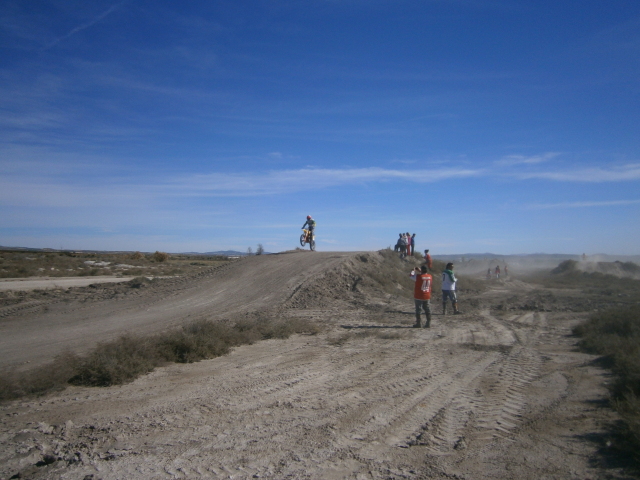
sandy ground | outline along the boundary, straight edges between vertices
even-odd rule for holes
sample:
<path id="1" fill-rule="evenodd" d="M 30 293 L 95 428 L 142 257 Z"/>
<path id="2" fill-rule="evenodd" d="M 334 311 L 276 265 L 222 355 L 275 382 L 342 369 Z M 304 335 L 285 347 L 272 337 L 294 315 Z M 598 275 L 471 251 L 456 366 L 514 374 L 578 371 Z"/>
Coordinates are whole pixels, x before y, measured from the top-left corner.
<path id="1" fill-rule="evenodd" d="M 96 300 L 79 305 L 54 302 L 46 313 L 39 307 L 2 319 L 2 363 L 17 363 L 6 354 L 13 341 L 20 345 L 10 351 L 22 361 L 44 361 L 62 348 L 79 346 L 78 332 L 96 331 L 96 341 L 123 329 L 154 331 L 181 320 L 277 307 L 279 315 L 311 318 L 326 326 L 324 333 L 261 342 L 235 349 L 230 355 L 193 364 L 166 366 L 125 386 L 107 388 L 73 388 L 39 399 L 14 402 L 0 406 L 0 478 L 123 479 L 231 478 L 388 479 L 408 478 L 463 479 L 633 479 L 610 446 L 617 415 L 605 406 L 607 373 L 594 364 L 594 357 L 578 352 L 570 330 L 585 314 L 550 309 L 497 311 L 492 306 L 517 297 L 523 305 L 551 294 L 519 280 L 496 283 L 480 298 L 461 300 L 463 315 L 435 315 L 431 329 L 413 329 L 412 301 L 400 302 L 396 297 L 376 298 L 372 292 L 345 285 L 355 296 L 334 295 L 335 300 L 317 294 L 357 269 L 356 254 L 334 254 L 259 256 L 130 298 Z M 56 321 L 56 327 L 46 331 L 67 339 L 34 344 L 34 333 Z"/>
<path id="2" fill-rule="evenodd" d="M 86 286 L 93 284 L 106 283 L 118 283 L 132 280 L 135 277 L 99 276 L 96 277 L 48 277 L 36 279 L 29 278 L 13 279 L 0 279 L 0 291 L 6 291 L 10 290 L 17 291 L 25 291 L 37 289 L 55 289 Z"/>

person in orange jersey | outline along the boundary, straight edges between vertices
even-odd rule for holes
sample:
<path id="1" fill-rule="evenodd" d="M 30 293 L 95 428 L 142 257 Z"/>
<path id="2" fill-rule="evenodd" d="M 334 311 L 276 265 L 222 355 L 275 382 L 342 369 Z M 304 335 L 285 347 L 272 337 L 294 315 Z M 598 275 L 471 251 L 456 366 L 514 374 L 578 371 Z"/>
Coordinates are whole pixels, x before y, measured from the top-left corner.
<path id="1" fill-rule="evenodd" d="M 416 318 L 416 323 L 414 324 L 414 328 L 421 328 L 421 311 L 424 310 L 426 317 L 426 322 L 423 328 L 430 328 L 431 320 L 431 308 L 430 303 L 432 284 L 432 276 L 428 273 L 428 269 L 426 265 L 422 265 L 420 269 L 414 268 L 411 273 L 411 277 L 414 281 L 414 298 Z"/>

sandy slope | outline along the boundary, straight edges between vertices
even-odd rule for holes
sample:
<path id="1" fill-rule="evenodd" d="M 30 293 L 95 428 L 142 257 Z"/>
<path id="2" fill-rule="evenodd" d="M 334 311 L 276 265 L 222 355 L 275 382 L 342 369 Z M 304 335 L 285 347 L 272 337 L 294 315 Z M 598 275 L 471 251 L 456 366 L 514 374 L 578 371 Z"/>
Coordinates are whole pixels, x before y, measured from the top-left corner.
<path id="1" fill-rule="evenodd" d="M 354 255 L 325 254 L 316 258 L 306 254 L 268 257 L 234 265 L 231 269 L 188 282 L 166 299 L 155 294 L 115 307 L 112 301 L 94 302 L 84 310 L 69 308 L 71 333 L 92 316 L 123 326 L 119 318 L 126 315 L 141 330 L 166 326 L 177 319 L 160 315 L 165 309 L 182 318 L 214 313 L 210 300 L 216 298 L 217 313 L 284 305 L 280 315 L 311 317 L 328 326 L 324 334 L 266 341 L 237 349 L 227 356 L 190 365 L 170 365 L 120 388 L 73 388 L 41 400 L 17 402 L 2 406 L 0 426 L 0 479 L 21 472 L 23 478 L 99 479 L 244 478 L 382 479 L 409 478 L 507 478 L 511 479 L 626 478 L 607 451 L 608 429 L 617 417 L 605 407 L 604 373 L 592 364 L 593 357 L 576 352 L 569 328 L 582 317 L 577 313 L 554 311 L 512 311 L 501 316 L 489 307 L 515 297 L 524 303 L 550 295 L 520 281 L 504 282 L 474 302 L 461 300 L 466 312 L 459 316 L 434 316 L 433 329 L 410 329 L 413 318 L 411 302 L 398 303 L 393 297 L 379 298 L 373 290 L 349 288 L 354 298 L 333 294 L 333 302 L 317 294 L 335 287 L 335 278 L 350 278 L 359 267 Z M 17 317 L 33 326 L 64 316 L 62 311 L 37 315 L 25 314 Z M 250 283 L 261 292 L 250 302 L 236 290 Z M 373 253 L 367 262 L 378 261 Z"/>
<path id="2" fill-rule="evenodd" d="M 222 317 L 232 312 L 254 311 L 282 303 L 306 280 L 317 273 L 336 264 L 347 254 L 333 253 L 298 253 L 293 254 L 254 256 L 204 272 L 192 278 L 160 282 L 159 286 L 143 289 L 134 295 L 105 294 L 102 299 L 86 302 L 62 301 L 34 304 L 30 310 L 10 313 L 0 321 L 0 367 L 11 365 L 33 365 L 47 361 L 66 349 L 81 352 L 91 348 L 99 341 L 107 340 L 126 332 L 137 333 L 151 333 L 195 319 Z"/>

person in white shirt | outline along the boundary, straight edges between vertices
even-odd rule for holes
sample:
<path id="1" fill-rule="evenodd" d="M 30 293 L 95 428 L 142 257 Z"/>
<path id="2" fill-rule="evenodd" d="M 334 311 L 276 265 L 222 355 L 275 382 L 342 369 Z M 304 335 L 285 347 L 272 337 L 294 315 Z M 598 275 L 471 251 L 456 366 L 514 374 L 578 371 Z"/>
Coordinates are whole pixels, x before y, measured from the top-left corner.
<path id="1" fill-rule="evenodd" d="M 446 265 L 446 269 L 442 274 L 442 281 L 443 315 L 446 315 L 446 308 L 448 299 L 451 299 L 454 314 L 458 314 L 462 313 L 458 309 L 456 290 L 457 279 L 453 271 L 454 266 L 451 262 Z"/>

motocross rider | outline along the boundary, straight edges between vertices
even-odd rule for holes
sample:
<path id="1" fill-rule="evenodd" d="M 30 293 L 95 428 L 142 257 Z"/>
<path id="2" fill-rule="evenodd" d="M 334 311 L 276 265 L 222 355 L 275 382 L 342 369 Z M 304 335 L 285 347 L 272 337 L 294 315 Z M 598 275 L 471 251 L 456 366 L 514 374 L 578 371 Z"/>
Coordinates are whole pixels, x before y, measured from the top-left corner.
<path id="1" fill-rule="evenodd" d="M 314 234 L 314 230 L 316 225 L 315 219 L 314 221 L 311 216 L 307 214 L 306 221 L 303 225 L 302 228 L 303 229 L 307 226 L 310 233 L 309 234 L 309 238 L 313 238 Z"/>

